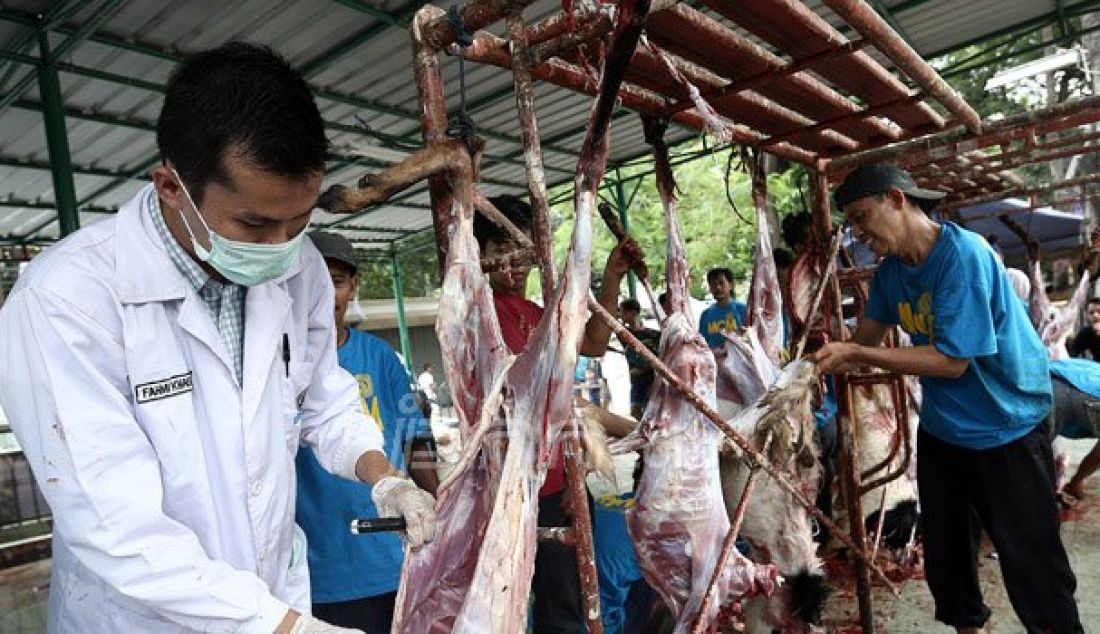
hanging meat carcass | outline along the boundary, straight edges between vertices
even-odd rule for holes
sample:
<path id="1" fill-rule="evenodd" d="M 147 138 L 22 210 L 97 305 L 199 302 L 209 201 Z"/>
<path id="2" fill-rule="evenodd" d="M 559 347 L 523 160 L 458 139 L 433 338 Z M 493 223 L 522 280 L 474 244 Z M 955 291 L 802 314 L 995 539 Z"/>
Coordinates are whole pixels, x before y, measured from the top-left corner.
<path id="1" fill-rule="evenodd" d="M 717 600 L 701 615 L 707 588 L 721 555 L 723 542 L 729 529 L 729 519 L 723 508 L 717 467 L 720 432 L 693 405 L 663 379 L 656 382 L 639 429 L 618 444 L 617 452 L 642 447 L 643 472 L 627 522 L 644 576 L 659 593 L 676 618 L 676 633 L 686 633 L 697 619 L 712 624 L 722 602 L 737 603 L 742 597 L 772 593 L 779 578 L 775 567 L 755 564 L 736 552 L 717 578 Z M 710 405 L 714 400 L 715 365 L 713 355 L 695 328 L 687 295 L 688 274 L 686 259 L 676 217 L 673 180 L 663 139 L 664 122 L 644 117 L 647 139 L 654 147 L 659 192 L 665 209 L 668 238 L 667 276 L 670 311 L 660 343 L 660 359 Z"/>
<path id="2" fill-rule="evenodd" d="M 535 550 L 538 493 L 562 427 L 573 415 L 572 376 L 587 315 L 591 253 L 591 218 L 608 153 L 608 125 L 624 69 L 635 46 L 648 8 L 647 0 L 619 3 L 618 20 L 576 170 L 574 236 L 561 279 L 523 353 L 512 359 L 505 351 L 489 290 L 480 269 L 478 249 L 472 235 L 472 191 L 460 191 L 473 183 L 454 183 L 457 221 L 451 234 L 442 310 L 437 330 L 445 346 L 446 368 L 451 384 L 470 391 L 460 396 L 457 407 L 468 441 L 457 469 L 441 486 L 437 506 L 441 531 L 434 542 L 407 557 L 397 601 L 393 631 L 419 634 L 429 632 L 514 633 L 525 629 Z"/>
<path id="3" fill-rule="evenodd" d="M 816 458 L 813 417 L 809 399 L 816 381 L 809 363 L 793 363 L 780 373 L 782 338 L 782 297 L 773 258 L 766 209 L 766 185 L 760 163 L 752 162 L 753 195 L 757 226 L 754 267 L 745 335 L 727 334 L 723 350 L 719 354 L 719 384 L 739 400 L 724 400 L 725 415 L 750 412 L 729 418 L 730 424 L 763 450 L 766 442 L 772 463 L 786 471 L 809 499 L 816 498 L 822 470 Z M 769 478 L 757 485 L 754 496 L 747 508 L 740 535 L 750 544 L 752 559 L 776 565 L 786 581 L 772 596 L 747 601 L 745 625 L 748 632 L 804 632 L 819 621 L 827 591 L 823 568 L 813 536 L 813 522 L 807 510 Z M 728 513 L 733 514 L 752 471 L 738 452 L 725 452 L 720 462 L 724 498 Z M 813 298 L 817 280 L 810 280 L 805 312 L 813 310 Z M 759 402 L 768 388 L 771 402 L 785 404 L 762 410 Z"/>

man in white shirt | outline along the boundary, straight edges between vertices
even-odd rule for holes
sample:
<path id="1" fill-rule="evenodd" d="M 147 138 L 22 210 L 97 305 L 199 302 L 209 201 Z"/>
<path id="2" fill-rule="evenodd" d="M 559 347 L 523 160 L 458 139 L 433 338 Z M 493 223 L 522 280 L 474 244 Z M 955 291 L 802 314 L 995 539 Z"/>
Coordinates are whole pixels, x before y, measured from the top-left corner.
<path id="1" fill-rule="evenodd" d="M 336 364 L 332 285 L 322 257 L 302 236 L 320 189 L 327 145 L 322 120 L 306 83 L 275 53 L 258 45 L 232 43 L 196 55 L 172 73 L 156 131 L 162 163 L 152 171 L 152 180 L 112 218 L 90 225 L 47 250 L 27 267 L 0 313 L 0 398 L 54 516 L 54 558 L 48 624 L 50 632 L 161 632 L 222 631 L 315 633 L 344 631 L 311 618 L 305 538 L 295 523 L 295 456 L 301 442 L 311 446 L 326 471 L 373 485 L 372 496 L 381 514 L 405 518 L 407 539 L 413 547 L 434 535 L 434 500 L 393 469 L 385 457 L 377 425 L 364 423 L 356 381 Z"/>

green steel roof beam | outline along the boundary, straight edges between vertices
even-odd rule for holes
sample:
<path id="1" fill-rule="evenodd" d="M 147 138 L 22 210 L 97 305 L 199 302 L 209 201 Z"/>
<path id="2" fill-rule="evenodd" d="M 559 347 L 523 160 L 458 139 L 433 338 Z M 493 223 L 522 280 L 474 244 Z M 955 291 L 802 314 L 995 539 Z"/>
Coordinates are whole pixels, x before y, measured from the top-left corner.
<path id="1" fill-rule="evenodd" d="M 942 49 L 922 56 L 926 59 L 931 59 L 951 53 L 973 45 L 995 39 L 1010 34 L 1023 34 L 1048 25 L 1058 19 L 1057 11 L 1053 11 L 1022 22 Z M 1065 11 L 1067 18 L 1076 17 L 1100 7 L 1100 0 L 1086 0 L 1077 4 L 1067 7 Z"/>
<path id="2" fill-rule="evenodd" d="M 51 202 L 46 202 L 9 198 L 0 198 L 0 207 L 5 208 L 18 208 L 48 210 L 56 210 L 56 205 Z M 80 209 L 82 213 L 106 214 L 117 213 L 117 208 L 102 207 L 96 206 L 87 206 Z M 51 223 L 57 220 L 56 215 L 49 220 Z"/>
<path id="3" fill-rule="evenodd" d="M 104 0 L 84 24 L 74 31 L 50 53 L 50 60 L 55 61 L 84 41 L 105 21 L 116 11 L 125 0 Z M 0 113 L 22 96 L 31 86 L 36 81 L 37 71 L 32 69 L 7 92 L 0 100 Z"/>
<path id="4" fill-rule="evenodd" d="M 26 160 L 15 157 L 7 156 L 0 156 L 0 166 L 6 167 L 44 171 L 49 171 L 51 167 L 49 162 Z M 123 170 L 114 170 L 77 165 L 72 165 L 72 172 L 75 174 L 88 175 L 93 176 L 111 178 L 122 177 L 126 172 Z"/>
<path id="5" fill-rule="evenodd" d="M 1100 24 L 1085 29 L 1074 31 L 1071 35 L 1064 37 L 1059 37 L 1016 51 L 1010 51 L 989 59 L 976 63 L 963 66 L 965 62 L 971 61 L 974 57 L 968 58 L 944 70 L 939 74 L 945 79 L 995 64 L 1010 57 L 1017 57 L 1052 46 L 1064 44 L 1080 36 L 1100 31 Z"/>
<path id="6" fill-rule="evenodd" d="M 142 162 L 136 166 L 127 170 L 126 172 L 78 201 L 78 205 L 83 206 L 113 190 L 131 180 L 136 180 L 149 169 L 160 162 L 160 156 L 155 156 Z"/>
<path id="7" fill-rule="evenodd" d="M 393 21 L 387 21 L 382 19 L 336 44 L 305 63 L 299 67 L 300 72 L 307 78 L 312 78 L 329 67 L 335 62 L 382 34 L 392 27 L 406 28 L 411 18 L 420 7 L 424 5 L 425 0 L 413 0 L 398 9 Z M 360 2 L 352 4 L 341 2 L 352 9 L 370 14 L 366 5 Z M 373 7 L 369 7 L 371 11 L 377 11 Z"/>
<path id="8" fill-rule="evenodd" d="M 356 96 L 311 86 L 316 97 L 366 109 L 377 113 L 390 115 L 420 124 L 420 115 L 419 111 L 381 103 Z M 138 40 L 125 39 L 100 33 L 95 33 L 88 37 L 88 40 L 115 48 L 132 51 L 178 63 L 183 60 L 184 56 Z M 33 25 L 33 16 L 24 12 L 8 9 L 0 8 L 0 19 L 22 24 L 30 20 Z M 522 138 L 486 129 L 479 129 L 482 136 L 522 146 Z M 544 151 L 551 151 L 576 159 L 576 152 L 549 144 L 542 144 Z M 53 30 L 63 34 L 75 32 L 70 27 L 59 27 Z M 417 133 L 413 131 L 402 136 L 412 136 Z"/>
<path id="9" fill-rule="evenodd" d="M 1062 37 L 1066 37 L 1070 35 L 1072 31 L 1066 12 L 1064 0 L 1055 0 L 1056 11 L 1058 18 L 1058 25 L 1059 33 Z"/>
<path id="10" fill-rule="evenodd" d="M 40 21 L 32 20 L 30 24 L 24 25 L 29 28 L 17 38 L 12 47 L 17 52 L 30 52 L 37 42 L 37 34 L 40 29 L 47 28 L 65 20 L 85 5 L 81 0 L 66 0 L 55 5 Z M 15 64 L 9 65 L 0 81 L 0 90 L 1 92 L 17 71 Z"/>

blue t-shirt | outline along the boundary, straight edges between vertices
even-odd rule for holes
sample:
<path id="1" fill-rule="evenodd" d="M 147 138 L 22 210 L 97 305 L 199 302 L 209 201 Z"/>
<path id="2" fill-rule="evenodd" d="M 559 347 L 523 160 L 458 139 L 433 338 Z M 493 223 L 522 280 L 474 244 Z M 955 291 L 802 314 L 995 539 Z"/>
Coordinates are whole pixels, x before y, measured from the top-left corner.
<path id="1" fill-rule="evenodd" d="M 746 304 L 732 299 L 724 306 L 715 303 L 703 311 L 700 317 L 699 330 L 711 348 L 721 348 L 724 342 L 722 331 L 733 333 L 744 325 L 746 314 Z"/>
<path id="2" fill-rule="evenodd" d="M 594 554 L 598 575 L 604 629 L 608 633 L 622 632 L 626 622 L 626 601 L 632 585 L 642 578 L 633 543 L 628 532 L 625 516 L 625 509 L 633 503 L 633 493 L 618 496 L 611 495 L 599 498 L 593 508 L 593 532 Z"/>
<path id="3" fill-rule="evenodd" d="M 1050 371 L 1052 375 L 1064 381 L 1074 388 L 1096 399 L 1100 399 L 1100 363 L 1093 360 L 1072 358 L 1050 362 Z M 1056 410 L 1056 415 L 1060 418 L 1058 434 L 1070 439 L 1092 438 L 1096 437 L 1095 431 L 1091 428 L 1078 416 L 1070 414 L 1063 415 L 1062 410 Z"/>
<path id="4" fill-rule="evenodd" d="M 946 442 L 969 449 L 982 450 L 1007 444 L 1027 434 L 1048 414 L 1051 404 L 1051 386 L 1047 356 L 1021 302 L 1017 298 L 992 251 L 980 236 L 947 221 L 925 262 L 913 268 L 892 255 L 884 259 L 873 278 L 865 316 L 881 323 L 901 325 L 916 346 L 931 344 L 946 356 L 971 361 L 960 379 L 920 377 L 923 394 L 920 424 L 925 431 Z"/>
<path id="5" fill-rule="evenodd" d="M 311 447 L 301 447 L 296 458 L 298 491 L 297 495 L 296 520 L 307 536 L 312 599 L 313 603 L 332 603 L 385 594 L 397 590 L 403 558 L 403 546 L 395 534 L 352 535 L 348 528 L 352 519 L 378 516 L 369 485 L 352 482 L 328 473 L 318 462 Z M 338 364 L 358 380 L 363 409 L 380 425 L 384 439 L 386 456 L 397 469 L 404 469 L 404 446 L 419 434 L 430 434 L 430 428 L 422 416 L 410 387 L 408 375 L 392 348 L 384 341 L 367 333 L 350 328 L 348 340 L 338 350 Z"/>

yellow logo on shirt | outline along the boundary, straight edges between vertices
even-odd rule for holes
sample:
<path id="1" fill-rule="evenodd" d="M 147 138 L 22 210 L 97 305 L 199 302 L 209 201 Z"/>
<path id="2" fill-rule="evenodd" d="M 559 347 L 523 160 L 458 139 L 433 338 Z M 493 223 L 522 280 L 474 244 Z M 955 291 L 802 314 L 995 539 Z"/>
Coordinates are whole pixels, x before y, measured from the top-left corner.
<path id="1" fill-rule="evenodd" d="M 726 315 L 725 320 L 716 320 L 707 324 L 707 333 L 711 335 L 718 335 L 723 332 L 732 333 L 736 333 L 738 329 L 738 325 L 732 313 Z"/>
<path id="2" fill-rule="evenodd" d="M 364 413 L 374 419 L 378 425 L 380 429 L 384 429 L 377 396 L 374 390 L 372 377 L 368 374 L 359 374 L 354 376 L 358 382 L 361 401 L 361 405 Z"/>
<path id="3" fill-rule="evenodd" d="M 914 315 L 913 308 L 909 302 L 898 302 L 898 309 L 900 322 L 904 330 L 911 334 L 921 334 L 929 337 L 933 336 L 935 318 L 932 308 L 932 298 L 931 293 L 926 291 L 920 295 L 917 301 L 917 311 Z"/>

